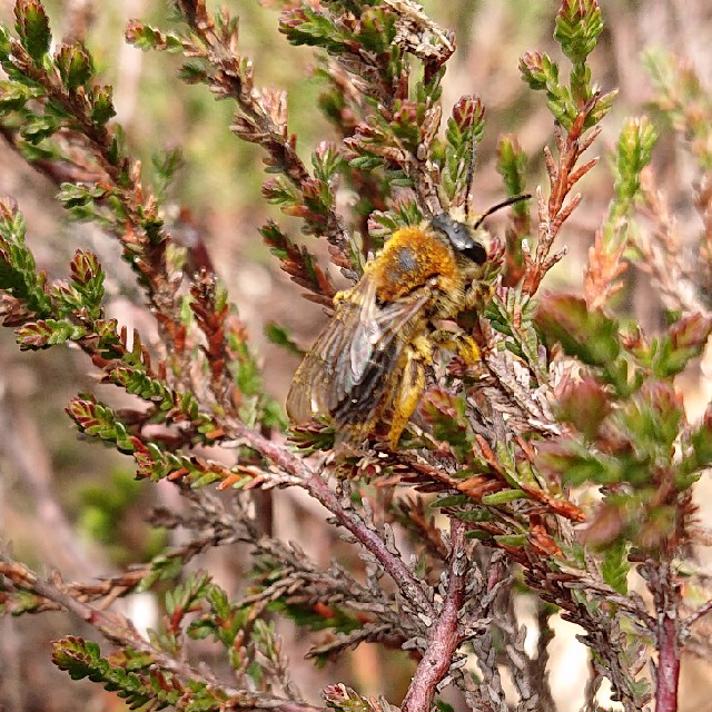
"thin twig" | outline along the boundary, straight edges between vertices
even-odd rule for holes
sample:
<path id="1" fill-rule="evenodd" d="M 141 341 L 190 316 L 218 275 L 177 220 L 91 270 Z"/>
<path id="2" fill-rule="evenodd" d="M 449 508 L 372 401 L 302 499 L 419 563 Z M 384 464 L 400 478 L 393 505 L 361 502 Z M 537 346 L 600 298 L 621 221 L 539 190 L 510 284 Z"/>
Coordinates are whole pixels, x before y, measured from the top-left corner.
<path id="1" fill-rule="evenodd" d="M 345 507 L 325 480 L 305 462 L 291 453 L 286 447 L 268 439 L 248 428 L 238 421 L 231 420 L 228 426 L 231 435 L 255 450 L 272 463 L 297 479 L 295 483 L 304 488 L 311 496 L 322 504 L 335 517 L 339 524 L 349 531 L 378 561 L 398 586 L 405 600 L 409 602 L 424 615 L 432 619 L 435 613 L 432 603 L 426 594 L 422 584 L 405 564 L 397 550 L 388 546 L 381 536 L 367 525 L 363 519 L 352 509 Z"/>
<path id="2" fill-rule="evenodd" d="M 683 630 L 690 627 L 697 621 L 711 611 L 712 611 L 712 600 L 710 600 L 691 614 L 685 619 L 682 622 L 682 626 L 681 626 Z"/>
<path id="3" fill-rule="evenodd" d="M 101 633 L 111 643 L 150 655 L 154 663 L 159 667 L 174 674 L 183 679 L 201 683 L 212 689 L 218 689 L 225 697 L 230 698 L 239 709 L 274 710 L 280 712 L 320 712 L 321 708 L 306 703 L 239 689 L 218 683 L 184 661 L 165 653 L 152 645 L 138 633 L 128 619 L 114 612 L 107 612 L 75 598 L 56 580 L 44 580 L 22 564 L 0 555 L 0 573 L 9 583 L 10 588 L 29 592 L 53 603 L 84 621 Z"/>

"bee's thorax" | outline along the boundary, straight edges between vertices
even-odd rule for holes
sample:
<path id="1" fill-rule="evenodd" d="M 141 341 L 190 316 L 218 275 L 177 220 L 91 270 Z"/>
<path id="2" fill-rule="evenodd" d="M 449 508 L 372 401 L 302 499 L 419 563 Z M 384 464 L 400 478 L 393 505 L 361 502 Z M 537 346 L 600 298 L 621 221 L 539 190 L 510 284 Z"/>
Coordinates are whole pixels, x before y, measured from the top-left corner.
<path id="1" fill-rule="evenodd" d="M 457 259 L 451 247 L 433 231 L 415 227 L 406 227 L 395 231 L 381 252 L 368 268 L 377 286 L 377 296 L 381 302 L 391 302 L 426 284 L 430 278 L 437 278 L 439 288 L 446 293 L 460 290 L 460 276 Z"/>

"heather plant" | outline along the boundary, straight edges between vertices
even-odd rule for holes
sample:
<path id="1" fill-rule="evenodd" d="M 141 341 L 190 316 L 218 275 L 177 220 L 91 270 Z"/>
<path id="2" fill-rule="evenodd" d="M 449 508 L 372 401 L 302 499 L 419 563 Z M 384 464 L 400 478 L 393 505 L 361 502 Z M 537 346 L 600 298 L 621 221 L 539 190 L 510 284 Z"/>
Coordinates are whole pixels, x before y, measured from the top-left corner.
<path id="1" fill-rule="evenodd" d="M 560 235 L 583 199 L 578 183 L 599 164 L 591 151 L 617 93 L 598 86 L 589 61 L 605 25 L 597 0 L 563 0 L 553 21 L 558 56 L 529 51 L 519 61 L 520 76 L 551 113 L 552 135 L 544 151 L 545 183 L 532 186 L 528 160 L 515 135 L 500 136 L 497 151 L 503 198 L 534 191 L 532 201 L 513 204 L 504 236 L 491 232 L 478 309 L 460 313 L 452 326 L 474 338 L 481 356 L 474 366 L 444 351 L 436 362 L 415 416 L 394 450 L 377 430 L 356 451 L 340 451 L 328 421 L 293 428 L 266 389 L 256 350 L 201 240 L 185 242 L 166 216 L 165 192 L 181 160 L 174 150 L 156 158 L 150 185 L 116 121 L 111 87 L 103 84 L 83 43 L 54 41 L 40 0 L 17 0 L 15 29 L 0 27 L 0 120 L 5 141 L 57 185 L 57 197 L 71 219 L 96 223 L 131 268 L 159 331 L 155 343 L 108 317 L 105 308 L 105 268 L 94 253 L 78 248 L 64 277 L 38 270 L 21 212 L 10 197 L 0 200 L 0 318 L 24 351 L 66 345 L 85 353 L 99 379 L 132 397 L 133 407 L 118 407 L 92 393 L 79 393 L 65 408 L 80 434 L 130 457 L 143 487 L 167 479 L 186 502 L 184 509 L 157 508 L 146 516 L 156 527 L 185 530 L 184 543 L 112 575 L 87 570 L 82 581 L 37 573 L 6 550 L 0 556 L 0 602 L 4 613 L 28 615 L 62 608 L 85 626 L 53 643 L 51 660 L 73 679 L 87 678 L 120 696 L 133 709 L 415 711 L 449 710 L 448 687 L 459 691 L 458 710 L 556 710 L 548 678 L 553 615 L 578 623 L 592 663 L 584 710 L 609 709 L 598 693 L 605 678 L 625 711 L 676 711 L 682 651 L 705 655 L 709 649 L 695 626 L 711 609 L 708 575 L 697 565 L 692 545 L 706 540 L 692 501 L 694 485 L 712 461 L 712 410 L 689 422 L 676 376 L 693 368 L 711 332 L 709 259 L 712 248 L 711 99 L 690 67 L 663 52 L 651 52 L 646 60 L 655 84 L 655 119 L 671 126 L 692 155 L 698 176 L 687 197 L 702 217 L 703 230 L 683 241 L 650 165 L 656 140 L 654 121 L 644 116 L 625 120 L 611 158 L 611 201 L 592 240 L 580 293 L 559 292 L 545 281 L 574 235 Z M 257 85 L 252 61 L 240 53 L 237 18 L 225 10 L 210 12 L 203 0 L 177 0 L 173 26 L 157 28 L 135 19 L 125 31 L 136 47 L 180 56 L 180 78 L 235 106 L 232 134 L 263 149 L 267 174 L 261 194 L 287 217 L 264 224 L 260 236 L 303 297 L 331 311 L 336 290 L 353 283 L 393 231 L 445 213 L 472 216 L 478 180 L 476 156 L 487 123 L 481 99 L 464 95 L 444 118 L 442 82 L 456 39 L 410 0 L 366 0 L 280 3 L 279 30 L 290 44 L 313 46 L 323 91 L 319 104 L 334 131 L 309 154 L 288 130 L 286 94 Z M 307 656 L 323 663 L 367 642 L 410 652 L 414 667 L 404 699 L 365 696 L 337 681 L 323 690 L 300 690 L 276 629 L 286 617 L 315 640 Z M 361 556 L 361 566 L 319 565 L 296 545 L 272 536 L 261 506 L 290 487 L 321 504 L 328 519 Z M 209 549 L 237 543 L 250 549 L 251 575 L 243 590 L 228 591 L 207 571 L 188 566 Z M 634 270 L 646 272 L 657 288 L 667 327 L 646 334 L 626 308 Z M 160 626 L 143 635 L 115 603 L 139 591 L 158 591 L 162 598 Z M 514 604 L 533 601 L 537 643 L 532 653 Z M 271 324 L 267 337 L 294 354 L 303 351 L 283 325 Z M 221 662 L 201 665 L 201 641 L 210 641 Z M 89 625 L 103 638 L 100 644 L 78 633 Z M 317 257 L 317 240 L 326 241 L 329 264 Z"/>

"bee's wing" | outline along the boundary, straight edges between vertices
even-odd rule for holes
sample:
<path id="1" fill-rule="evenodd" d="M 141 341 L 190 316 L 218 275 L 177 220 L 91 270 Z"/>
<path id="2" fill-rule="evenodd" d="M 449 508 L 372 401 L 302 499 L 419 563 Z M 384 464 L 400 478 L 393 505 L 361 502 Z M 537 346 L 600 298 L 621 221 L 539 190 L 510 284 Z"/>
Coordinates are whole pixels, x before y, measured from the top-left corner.
<path id="1" fill-rule="evenodd" d="M 380 379 L 391 371 L 397 362 L 404 340 L 396 338 L 429 299 L 430 287 L 425 287 L 394 303 L 381 306 L 376 302 L 376 287 L 370 275 L 364 275 L 347 299 L 338 304 L 335 314 L 318 337 L 312 348 L 304 358 L 294 377 L 287 400 L 287 412 L 294 422 L 305 422 L 315 415 L 332 415 L 357 388 L 374 396 Z"/>

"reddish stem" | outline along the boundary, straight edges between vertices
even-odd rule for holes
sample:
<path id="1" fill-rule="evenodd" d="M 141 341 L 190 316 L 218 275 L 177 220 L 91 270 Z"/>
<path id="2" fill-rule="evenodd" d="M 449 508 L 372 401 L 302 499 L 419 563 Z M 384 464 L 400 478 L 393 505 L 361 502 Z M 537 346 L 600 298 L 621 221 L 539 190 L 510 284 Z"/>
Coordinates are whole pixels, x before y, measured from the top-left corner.
<path id="1" fill-rule="evenodd" d="M 464 558 L 465 524 L 453 519 L 451 525 L 452 538 L 450 559 L 448 588 L 439 617 L 430 630 L 426 649 L 414 675 L 401 707 L 402 712 L 429 712 L 432 706 L 437 686 L 447 674 L 458 646 L 462 641 L 462 636 L 458 622 L 459 613 L 464 601 L 464 594 L 466 583 L 466 567 Z"/>
<path id="2" fill-rule="evenodd" d="M 661 621 L 658 627 L 658 651 L 659 655 L 656 685 L 656 712 L 678 712 L 678 689 L 680 669 L 680 648 L 678 640 L 678 631 L 676 618 L 663 611 Z"/>

